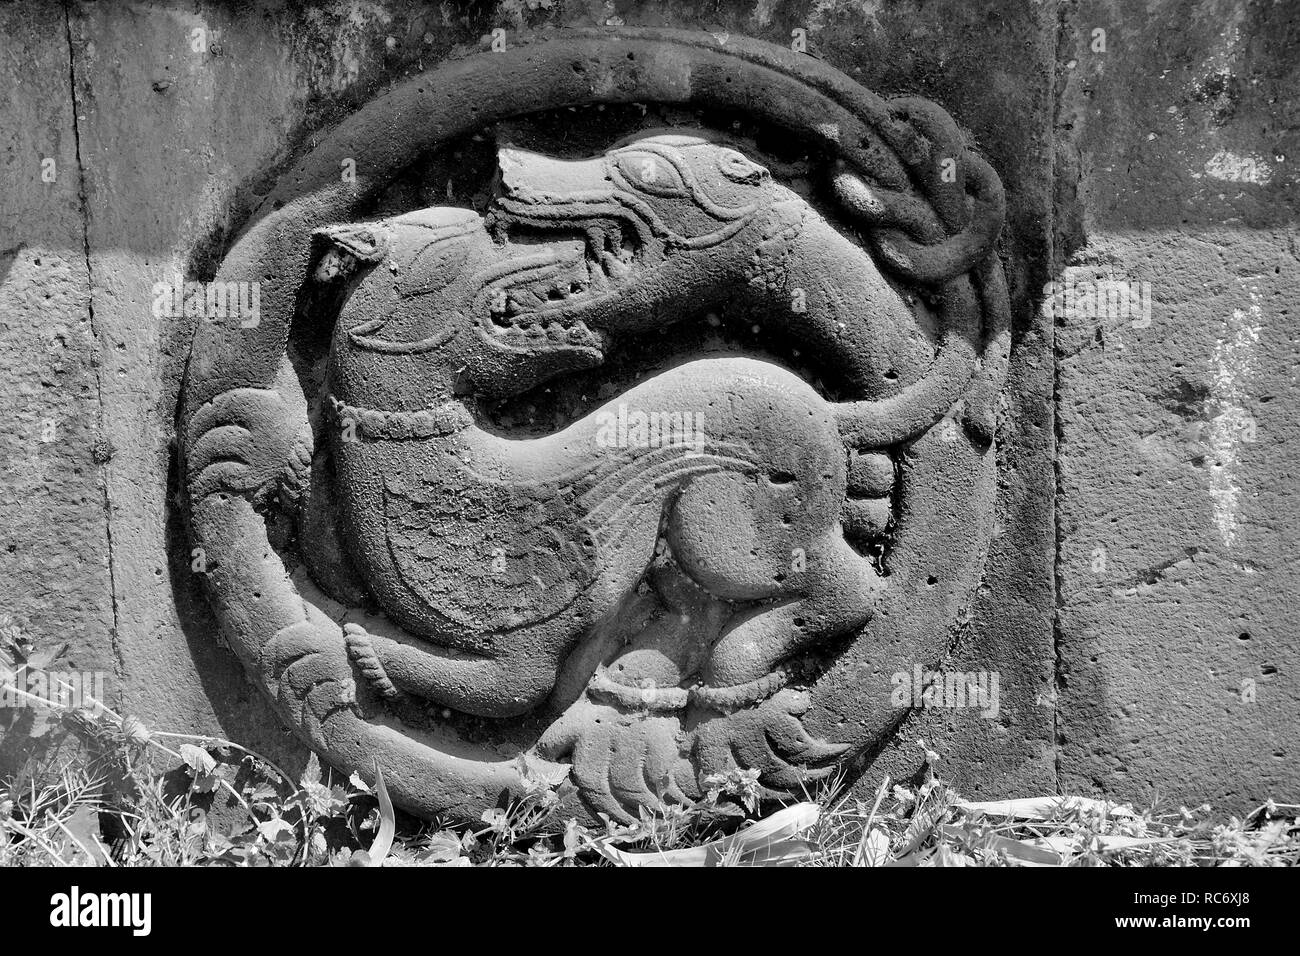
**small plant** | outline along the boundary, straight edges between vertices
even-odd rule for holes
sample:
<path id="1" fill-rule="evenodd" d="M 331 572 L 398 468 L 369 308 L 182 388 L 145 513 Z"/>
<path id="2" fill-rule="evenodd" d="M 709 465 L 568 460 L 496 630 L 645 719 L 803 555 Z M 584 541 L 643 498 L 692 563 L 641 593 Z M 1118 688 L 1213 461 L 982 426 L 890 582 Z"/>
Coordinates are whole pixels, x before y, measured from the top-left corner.
<path id="1" fill-rule="evenodd" d="M 415 820 L 395 811 L 378 765 L 371 784 L 357 775 L 340 781 L 313 756 L 296 780 L 270 760 L 229 740 L 151 730 L 135 717 L 121 717 L 95 699 L 75 711 L 56 695 L 41 701 L 80 744 L 56 766 L 34 766 L 0 783 L 0 866 L 92 865 L 111 866 L 644 866 L 800 865 L 805 866 L 1290 866 L 1300 863 L 1300 806 L 1269 801 L 1246 816 L 1215 823 L 1209 806 L 1162 811 L 1062 795 L 987 802 L 967 802 L 935 772 L 940 758 L 921 742 L 926 762 L 912 787 L 882 780 L 869 802 L 846 794 L 841 780 L 760 820 L 763 794 L 757 773 L 739 767 L 708 779 L 700 802 L 642 807 L 637 819 L 591 825 L 564 813 L 574 790 L 567 778 L 549 778 L 523 754 L 517 759 L 523 792 L 508 802 L 484 810 L 475 824 Z M 0 622 L 0 646 L 8 663 L 30 668 L 48 665 L 8 622 Z M 6 691 L 19 694 L 12 668 L 0 673 Z"/>

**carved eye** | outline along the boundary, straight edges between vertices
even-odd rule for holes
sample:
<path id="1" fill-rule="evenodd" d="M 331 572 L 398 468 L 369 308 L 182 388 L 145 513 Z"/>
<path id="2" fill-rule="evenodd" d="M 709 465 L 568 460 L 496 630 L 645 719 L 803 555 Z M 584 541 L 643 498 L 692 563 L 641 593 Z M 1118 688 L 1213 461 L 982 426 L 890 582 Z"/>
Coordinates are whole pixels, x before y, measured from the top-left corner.
<path id="1" fill-rule="evenodd" d="M 738 182 L 749 184 L 755 184 L 771 174 L 766 168 L 750 160 L 739 152 L 727 148 L 720 151 L 718 162 L 720 171 L 729 179 Z"/>
<path id="2" fill-rule="evenodd" d="M 398 284 L 398 292 L 404 297 L 422 295 L 443 289 L 462 271 L 468 254 L 467 244 L 459 237 L 448 239 L 437 239 L 428 243 L 418 250 L 406 264 Z"/>
<path id="3" fill-rule="evenodd" d="M 625 180 L 633 186 L 650 194 L 667 197 L 688 197 L 690 192 L 675 164 L 660 154 L 648 151 L 631 149 L 620 152 L 617 156 L 616 165 Z"/>

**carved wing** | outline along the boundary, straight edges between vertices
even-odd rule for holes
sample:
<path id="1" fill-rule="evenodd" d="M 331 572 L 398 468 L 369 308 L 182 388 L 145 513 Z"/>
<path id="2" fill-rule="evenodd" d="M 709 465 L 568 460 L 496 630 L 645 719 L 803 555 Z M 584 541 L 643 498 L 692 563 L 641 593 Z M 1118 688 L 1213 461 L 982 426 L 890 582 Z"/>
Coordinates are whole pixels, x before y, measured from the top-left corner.
<path id="1" fill-rule="evenodd" d="M 434 480 L 391 477 L 385 481 L 384 508 L 388 546 L 403 583 L 438 614 L 474 633 L 501 633 L 546 620 L 567 609 L 590 584 L 595 574 L 595 542 L 582 527 L 568 488 L 557 486 L 523 489 L 509 487 L 463 468 L 451 474 L 439 474 Z"/>

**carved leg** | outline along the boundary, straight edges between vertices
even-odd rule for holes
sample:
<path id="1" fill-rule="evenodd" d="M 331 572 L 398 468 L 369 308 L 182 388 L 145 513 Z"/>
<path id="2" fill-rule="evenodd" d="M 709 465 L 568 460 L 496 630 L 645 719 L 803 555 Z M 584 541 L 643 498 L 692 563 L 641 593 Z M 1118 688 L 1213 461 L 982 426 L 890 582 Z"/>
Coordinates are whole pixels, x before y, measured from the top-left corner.
<path id="1" fill-rule="evenodd" d="M 498 657 L 473 656 L 422 643 L 408 642 L 368 633 L 356 624 L 346 624 L 345 629 L 350 657 L 381 696 L 392 697 L 402 692 L 473 715 L 500 718 L 517 716 L 538 707 L 551 693 L 556 681 L 557 663 L 542 654 L 528 655 L 508 654 Z"/>
<path id="2" fill-rule="evenodd" d="M 881 582 L 871 563 L 856 553 L 837 531 L 827 535 L 818 550 L 809 553 L 806 574 L 812 578 L 802 598 L 782 604 L 761 606 L 738 616 L 728 624 L 716 645 L 705 671 L 705 682 L 711 687 L 731 687 L 763 679 L 785 658 L 816 641 L 858 628 L 870 617 Z"/>

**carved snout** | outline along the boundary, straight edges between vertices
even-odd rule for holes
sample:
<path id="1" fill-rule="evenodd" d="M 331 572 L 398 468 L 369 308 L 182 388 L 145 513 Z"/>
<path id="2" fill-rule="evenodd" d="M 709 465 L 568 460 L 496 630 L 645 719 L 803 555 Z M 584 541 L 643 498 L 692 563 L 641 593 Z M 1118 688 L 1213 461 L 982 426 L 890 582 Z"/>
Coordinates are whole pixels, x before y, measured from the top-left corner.
<path id="1" fill-rule="evenodd" d="M 496 182 L 498 195 L 521 204 L 542 206 L 609 201 L 614 195 L 614 186 L 606 171 L 605 157 L 579 160 L 558 159 L 528 150 L 507 145 L 498 149 L 498 168 Z"/>

